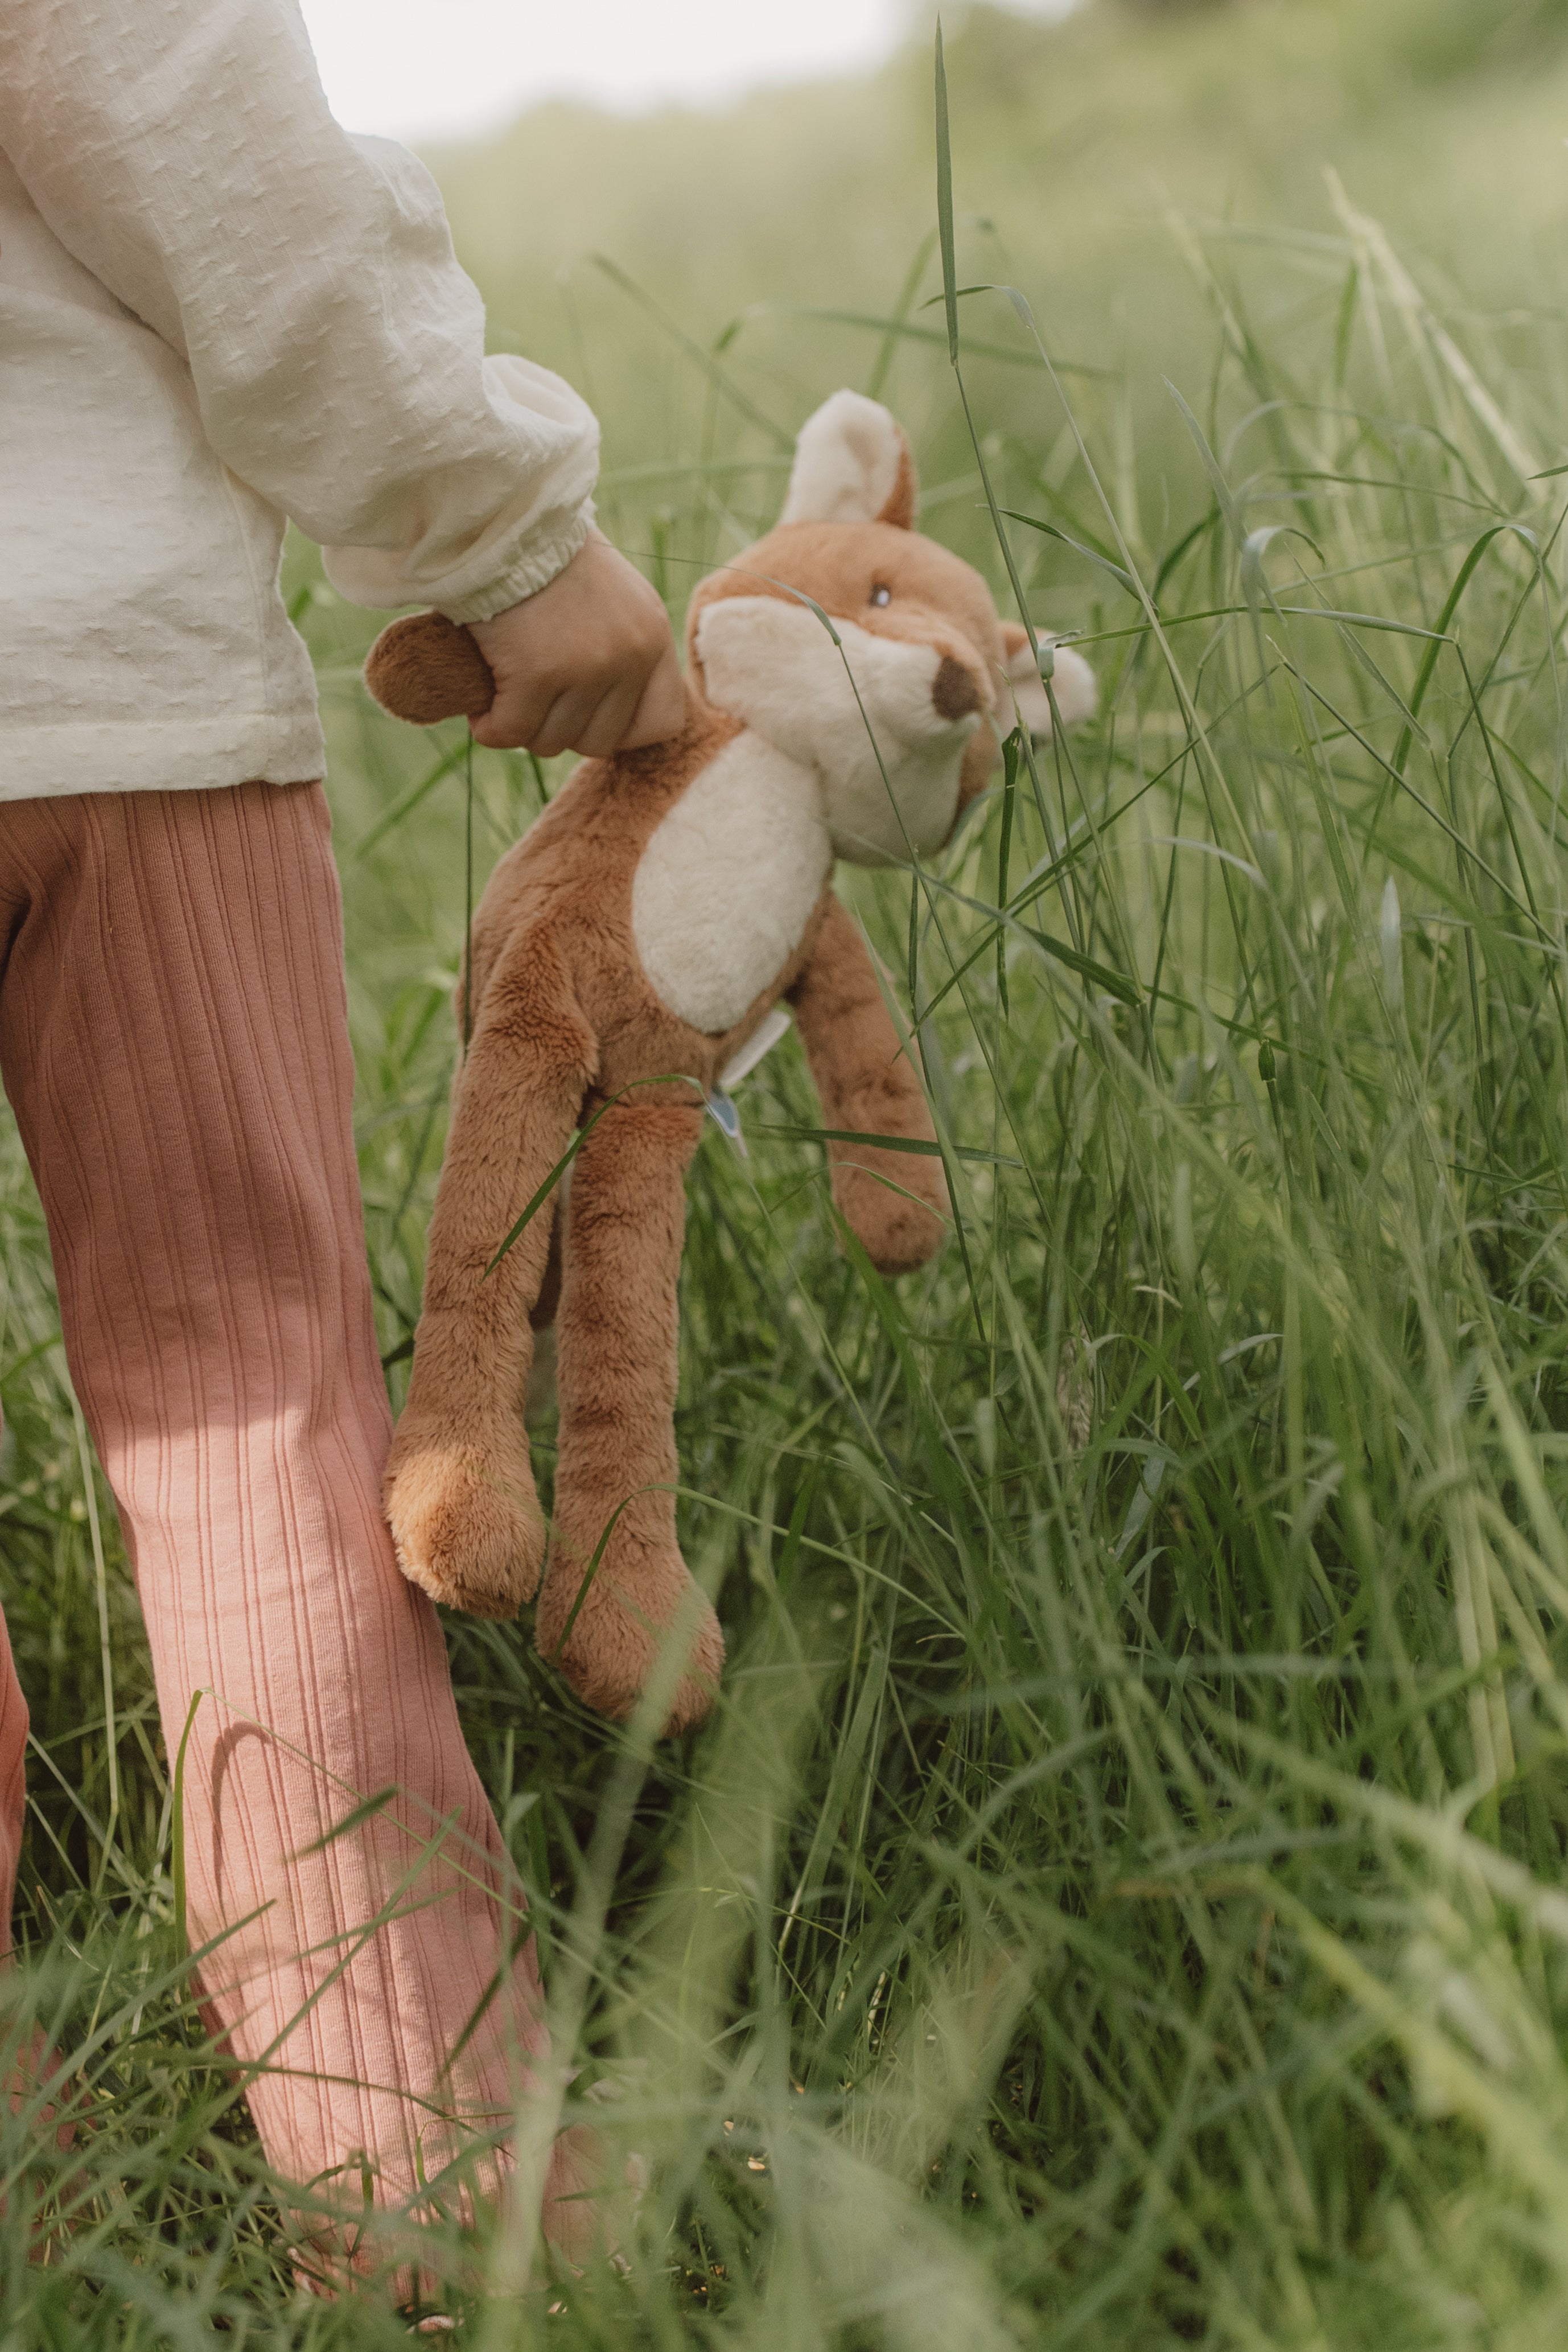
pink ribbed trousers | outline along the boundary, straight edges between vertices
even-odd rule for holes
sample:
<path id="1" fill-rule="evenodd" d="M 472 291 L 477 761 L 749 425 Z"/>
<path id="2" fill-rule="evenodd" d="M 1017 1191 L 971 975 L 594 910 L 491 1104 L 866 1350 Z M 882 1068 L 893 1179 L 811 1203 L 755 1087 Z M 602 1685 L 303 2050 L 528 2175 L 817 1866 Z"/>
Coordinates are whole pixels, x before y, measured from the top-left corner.
<path id="1" fill-rule="evenodd" d="M 196 1696 L 183 1776 L 189 1933 L 206 2008 L 246 2075 L 249 2105 L 269 2160 L 282 2176 L 361 2205 L 367 2161 L 379 2205 L 396 2210 L 467 2149 L 486 2196 L 505 2184 L 505 2126 L 546 2047 L 538 1977 L 496 1824 L 464 1744 L 435 1612 L 399 1573 L 378 1502 L 391 1426 L 372 1322 L 354 1148 L 340 898 L 320 787 L 251 784 L 230 790 L 85 795 L 0 804 L 0 1068 L 47 1213 L 70 1373 L 117 1502 L 152 1649 L 166 1750 L 172 1765 Z M 7 1937 L 21 1822 L 26 1710 L 0 1629 L 0 1946 Z M 334 1825 L 386 1790 L 382 1810 L 335 1840 Z"/>

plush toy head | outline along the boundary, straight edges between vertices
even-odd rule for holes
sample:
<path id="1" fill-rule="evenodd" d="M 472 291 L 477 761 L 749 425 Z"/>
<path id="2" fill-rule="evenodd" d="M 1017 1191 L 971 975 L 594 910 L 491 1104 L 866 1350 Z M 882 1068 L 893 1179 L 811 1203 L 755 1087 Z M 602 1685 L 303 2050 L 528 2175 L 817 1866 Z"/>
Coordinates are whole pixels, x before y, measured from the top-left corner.
<path id="1" fill-rule="evenodd" d="M 846 389 L 833 395 L 804 426 L 779 526 L 697 587 L 686 622 L 691 679 L 699 693 L 823 775 L 834 850 L 856 864 L 903 862 L 943 845 L 964 807 L 981 791 L 996 758 L 997 738 L 1022 719 L 1038 734 L 1051 731 L 1051 709 L 1022 626 L 1000 623 L 989 588 L 971 565 L 914 530 L 917 494 L 915 462 L 904 432 L 881 404 Z M 1080 656 L 1058 655 L 1057 704 L 1070 722 L 1093 709 L 1094 678 Z"/>

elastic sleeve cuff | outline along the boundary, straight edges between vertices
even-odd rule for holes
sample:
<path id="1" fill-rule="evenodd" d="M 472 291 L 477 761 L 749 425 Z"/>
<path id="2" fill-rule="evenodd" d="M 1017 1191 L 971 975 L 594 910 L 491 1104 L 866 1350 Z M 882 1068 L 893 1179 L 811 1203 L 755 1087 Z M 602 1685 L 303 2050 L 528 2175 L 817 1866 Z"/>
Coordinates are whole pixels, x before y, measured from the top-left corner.
<path id="1" fill-rule="evenodd" d="M 570 523 L 546 540 L 533 539 L 499 577 L 485 589 L 455 602 L 440 602 L 436 607 L 446 618 L 459 624 L 487 621 L 538 592 L 563 571 L 584 546 L 595 517 L 593 500 L 586 499 Z"/>

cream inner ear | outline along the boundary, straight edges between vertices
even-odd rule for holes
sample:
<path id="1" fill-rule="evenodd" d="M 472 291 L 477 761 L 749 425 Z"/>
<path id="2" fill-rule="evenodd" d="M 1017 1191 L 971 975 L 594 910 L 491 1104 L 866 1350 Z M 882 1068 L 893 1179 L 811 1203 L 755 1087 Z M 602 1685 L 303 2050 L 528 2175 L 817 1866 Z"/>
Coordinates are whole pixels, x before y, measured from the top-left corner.
<path id="1" fill-rule="evenodd" d="M 897 487 L 904 446 L 902 431 L 888 410 L 863 395 L 846 389 L 832 395 L 802 427 L 781 522 L 870 522 L 881 516 Z"/>

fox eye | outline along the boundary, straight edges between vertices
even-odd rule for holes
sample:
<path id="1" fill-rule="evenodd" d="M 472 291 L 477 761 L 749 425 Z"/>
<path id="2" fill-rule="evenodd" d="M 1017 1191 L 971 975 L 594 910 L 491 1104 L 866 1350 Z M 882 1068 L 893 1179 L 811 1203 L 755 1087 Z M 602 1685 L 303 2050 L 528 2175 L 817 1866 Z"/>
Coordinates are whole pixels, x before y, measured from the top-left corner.
<path id="1" fill-rule="evenodd" d="M 873 606 L 884 607 L 891 604 L 891 589 L 884 584 L 879 584 L 873 587 L 870 600 Z"/>

